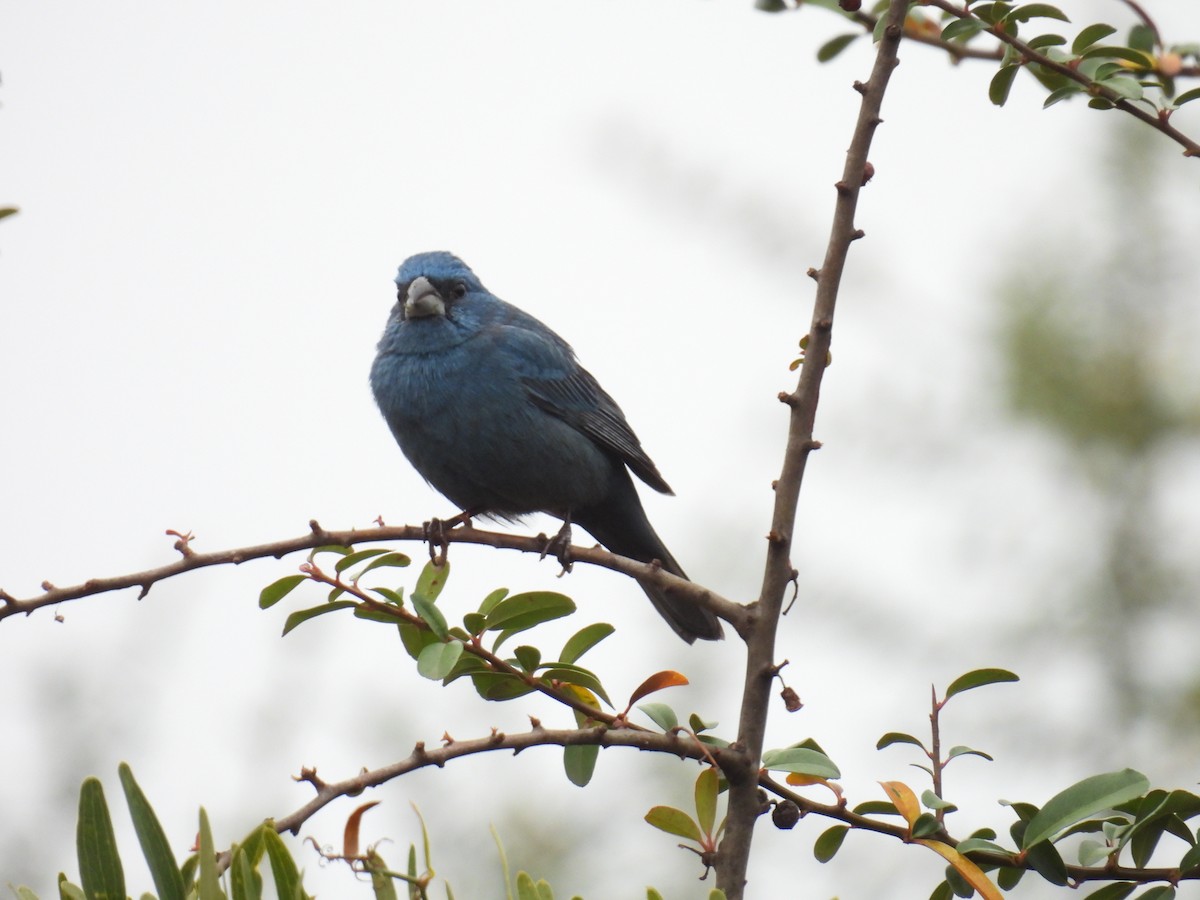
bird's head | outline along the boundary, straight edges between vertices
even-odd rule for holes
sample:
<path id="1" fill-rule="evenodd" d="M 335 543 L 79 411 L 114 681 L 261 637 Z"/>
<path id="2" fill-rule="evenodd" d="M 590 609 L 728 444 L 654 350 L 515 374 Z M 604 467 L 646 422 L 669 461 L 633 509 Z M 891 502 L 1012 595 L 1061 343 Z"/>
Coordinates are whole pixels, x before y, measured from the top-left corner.
<path id="1" fill-rule="evenodd" d="M 419 253 L 406 259 L 400 266 L 395 280 L 398 290 L 398 310 L 401 320 L 413 320 L 432 317 L 452 317 L 458 304 L 471 294 L 485 294 L 486 290 L 472 270 L 459 258 L 445 251 Z"/>

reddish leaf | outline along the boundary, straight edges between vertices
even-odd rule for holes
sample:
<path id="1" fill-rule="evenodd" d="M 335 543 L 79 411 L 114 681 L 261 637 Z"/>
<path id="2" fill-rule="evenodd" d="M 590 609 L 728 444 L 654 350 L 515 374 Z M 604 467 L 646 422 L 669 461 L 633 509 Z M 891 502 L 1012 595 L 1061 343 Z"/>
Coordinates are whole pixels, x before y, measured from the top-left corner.
<path id="1" fill-rule="evenodd" d="M 680 686 L 689 684 L 688 679 L 680 673 L 670 670 L 665 670 L 654 674 L 645 680 L 631 695 L 628 706 L 632 707 L 637 701 L 650 694 L 663 689 L 674 686 Z"/>

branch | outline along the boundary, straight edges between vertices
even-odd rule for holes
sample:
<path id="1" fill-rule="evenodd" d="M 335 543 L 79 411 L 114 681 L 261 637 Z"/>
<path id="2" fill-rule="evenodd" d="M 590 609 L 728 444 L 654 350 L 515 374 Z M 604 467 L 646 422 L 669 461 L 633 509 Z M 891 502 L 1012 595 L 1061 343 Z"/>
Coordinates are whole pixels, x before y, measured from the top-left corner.
<path id="1" fill-rule="evenodd" d="M 1184 156 L 1200 156 L 1200 144 L 1172 126 L 1169 121 L 1171 110 L 1161 110 L 1154 114 L 1127 99 L 1111 88 L 1085 75 L 1073 66 L 1059 62 L 1032 48 L 1025 42 L 1007 33 L 1003 27 L 989 26 L 967 8 L 957 6 L 949 0 L 922 0 L 926 5 L 933 6 L 959 19 L 970 19 L 980 22 L 987 33 L 1011 47 L 1021 56 L 1023 63 L 1035 63 L 1081 85 L 1089 96 L 1101 97 L 1117 108 L 1159 131 L 1184 148 Z"/>
<path id="2" fill-rule="evenodd" d="M 91 579 L 75 586 L 59 587 L 44 581 L 42 594 L 21 600 L 0 588 L 0 620 L 20 614 L 28 615 L 40 608 L 95 595 L 138 587 L 138 600 L 145 598 L 153 585 L 181 574 L 210 566 L 237 565 L 254 559 L 275 558 L 328 545 L 350 546 L 365 543 L 391 541 L 427 541 L 427 530 L 422 526 L 385 526 L 364 530 L 326 531 L 313 519 L 308 535 L 259 545 L 199 554 L 190 548 L 191 536 L 180 536 L 174 547 L 182 554 L 176 562 L 138 573 Z M 748 615 L 745 607 L 721 596 L 701 585 L 677 577 L 655 565 L 643 563 L 613 554 L 597 546 L 590 548 L 571 546 L 568 559 L 617 571 L 638 581 L 669 590 L 709 609 L 726 621 L 741 635 L 748 626 Z M 471 543 L 544 556 L 547 544 L 546 536 L 525 536 L 460 527 L 443 531 L 439 538 L 449 543 Z"/>
<path id="3" fill-rule="evenodd" d="M 576 729 L 547 730 L 535 719 L 530 731 L 517 734 L 507 734 L 495 731 L 488 737 L 465 741 L 446 738 L 443 747 L 429 749 L 420 741 L 407 758 L 375 770 L 365 770 L 358 775 L 342 781 L 327 783 L 319 779 L 315 769 L 303 769 L 296 780 L 311 783 L 316 790 L 316 796 L 297 810 L 273 822 L 276 831 L 296 834 L 304 822 L 329 803 L 342 796 L 353 796 L 410 772 L 430 766 L 442 767 L 452 760 L 481 753 L 510 750 L 515 754 L 532 747 L 586 745 L 605 747 L 620 746 L 671 754 L 683 759 L 692 759 L 702 762 L 720 761 L 721 756 L 730 751 L 697 741 L 685 732 L 662 733 L 632 728 L 611 729 L 607 727 Z"/>
<path id="4" fill-rule="evenodd" d="M 822 379 L 829 356 L 833 318 L 841 276 L 851 243 L 863 235 L 853 225 L 859 190 L 868 177 L 868 151 L 880 117 L 883 96 L 895 65 L 907 6 L 906 0 L 891 0 L 886 25 L 868 84 L 855 83 L 854 87 L 863 97 L 841 180 L 836 185 L 837 197 L 829 242 L 821 271 L 811 273 L 818 284 L 800 379 L 794 392 L 780 397 L 792 410 L 781 477 L 775 484 L 775 501 L 760 599 L 749 610 L 753 618 L 747 641 L 747 661 L 737 745 L 742 752 L 740 771 L 724 764 L 730 786 L 727 832 L 718 852 L 718 884 L 731 900 L 742 899 L 754 824 L 763 807 L 758 792 L 758 774 L 773 677 L 776 634 L 786 587 L 798 577 L 789 557 L 797 518 L 799 493 L 809 453 L 820 445 L 812 438 Z"/>

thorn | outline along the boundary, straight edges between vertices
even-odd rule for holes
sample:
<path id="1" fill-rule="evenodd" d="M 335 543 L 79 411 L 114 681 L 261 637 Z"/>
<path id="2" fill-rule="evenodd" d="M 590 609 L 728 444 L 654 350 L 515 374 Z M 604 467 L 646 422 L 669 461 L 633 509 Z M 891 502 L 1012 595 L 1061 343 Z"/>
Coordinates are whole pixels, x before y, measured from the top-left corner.
<path id="1" fill-rule="evenodd" d="M 443 745 L 447 747 L 453 745 L 455 742 L 453 738 L 447 733 L 449 732 L 444 732 L 441 738 Z"/>
<path id="2" fill-rule="evenodd" d="M 167 529 L 165 533 L 169 536 L 178 538 L 173 547 L 185 558 L 193 556 L 194 554 L 190 547 L 190 543 L 194 538 L 194 534 L 190 531 L 185 534 L 173 529 Z"/>
<path id="3" fill-rule="evenodd" d="M 376 524 L 378 527 L 383 528 L 387 526 L 381 514 L 373 520 L 373 524 Z"/>
<path id="4" fill-rule="evenodd" d="M 536 717 L 530 714 L 529 718 L 531 723 L 531 730 L 536 731 L 544 730 L 541 721 Z"/>

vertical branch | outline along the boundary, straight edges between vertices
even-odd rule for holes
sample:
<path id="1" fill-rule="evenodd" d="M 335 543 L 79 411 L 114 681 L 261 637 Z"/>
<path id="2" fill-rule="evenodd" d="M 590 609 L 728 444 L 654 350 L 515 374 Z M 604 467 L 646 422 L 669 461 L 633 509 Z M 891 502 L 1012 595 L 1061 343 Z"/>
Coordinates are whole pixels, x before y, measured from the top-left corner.
<path id="1" fill-rule="evenodd" d="M 763 582 L 758 601 L 751 607 L 752 615 L 747 640 L 747 660 L 737 747 L 741 752 L 742 765 L 725 767 L 729 788 L 727 830 L 717 855 L 718 884 L 730 900 L 742 900 L 754 825 L 763 808 L 757 785 L 772 683 L 778 621 L 787 587 L 797 577 L 790 559 L 793 533 L 797 518 L 799 493 L 809 453 L 820 445 L 812 439 L 822 377 L 829 357 L 832 324 L 839 285 L 850 244 L 863 235 L 853 225 L 859 190 L 868 175 L 867 153 L 880 117 L 882 101 L 897 55 L 908 0 L 890 0 L 887 22 L 868 83 L 854 83 L 863 99 L 841 179 L 837 184 L 837 197 L 826 257 L 819 272 L 810 272 L 818 283 L 803 367 L 795 391 L 779 398 L 791 408 L 790 424 L 781 476 L 775 486 L 776 495 Z"/>

